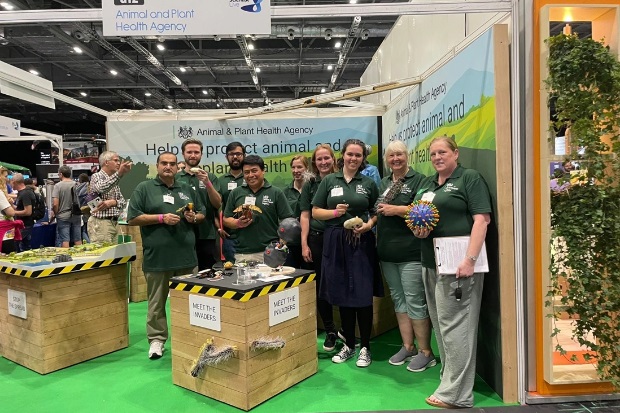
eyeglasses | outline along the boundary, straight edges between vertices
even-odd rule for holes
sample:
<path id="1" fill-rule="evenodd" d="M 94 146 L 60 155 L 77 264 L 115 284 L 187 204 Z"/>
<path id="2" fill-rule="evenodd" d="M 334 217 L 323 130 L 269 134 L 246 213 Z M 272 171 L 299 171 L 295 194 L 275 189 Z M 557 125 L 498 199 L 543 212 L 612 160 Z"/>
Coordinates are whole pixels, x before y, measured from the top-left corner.
<path id="1" fill-rule="evenodd" d="M 110 159 L 110 161 L 117 163 L 121 163 L 121 162 L 120 158 L 112 158 L 114 159 Z"/>
<path id="2" fill-rule="evenodd" d="M 241 152 L 230 152 L 232 153 L 227 153 L 227 156 L 230 157 L 243 157 L 243 153 Z"/>

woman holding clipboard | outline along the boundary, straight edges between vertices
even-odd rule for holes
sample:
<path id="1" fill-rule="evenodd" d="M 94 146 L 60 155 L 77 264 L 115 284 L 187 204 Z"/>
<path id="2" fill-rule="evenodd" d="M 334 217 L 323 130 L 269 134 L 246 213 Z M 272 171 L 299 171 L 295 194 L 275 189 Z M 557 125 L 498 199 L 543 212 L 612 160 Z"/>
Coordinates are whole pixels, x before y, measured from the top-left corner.
<path id="1" fill-rule="evenodd" d="M 441 359 L 440 386 L 425 401 L 430 405 L 443 408 L 466 408 L 474 406 L 473 387 L 475 378 L 476 354 L 478 322 L 483 288 L 484 274 L 473 272 L 484 242 L 492 208 L 488 188 L 485 181 L 477 171 L 464 168 L 458 163 L 459 151 L 453 138 L 444 136 L 433 139 L 430 145 L 430 158 L 436 173 L 425 180 L 415 198 L 433 203 L 439 211 L 439 222 L 433 230 L 423 229 L 414 229 L 414 235 L 422 240 L 422 272 L 428 308 L 438 345 Z M 454 257 L 458 263 L 454 274 L 438 274 L 433 239 L 441 237 L 454 237 L 469 236 L 469 242 L 462 257 Z"/>

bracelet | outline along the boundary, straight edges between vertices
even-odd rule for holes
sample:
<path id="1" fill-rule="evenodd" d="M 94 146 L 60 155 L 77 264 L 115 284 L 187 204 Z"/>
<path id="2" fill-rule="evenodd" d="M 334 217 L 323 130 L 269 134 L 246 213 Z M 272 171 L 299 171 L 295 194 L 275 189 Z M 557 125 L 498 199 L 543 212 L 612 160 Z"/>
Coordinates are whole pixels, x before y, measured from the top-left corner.
<path id="1" fill-rule="evenodd" d="M 337 219 L 338 215 L 338 211 L 339 210 L 335 209 L 333 211 L 334 218 L 335 216 Z"/>
<path id="2" fill-rule="evenodd" d="M 477 261 L 478 257 L 479 256 L 472 256 L 466 255 L 466 259 L 467 258 L 472 261 L 475 262 Z"/>
<path id="3" fill-rule="evenodd" d="M 158 219 L 159 223 L 164 223 L 164 216 L 163 214 L 159 214 Z"/>
<path id="4" fill-rule="evenodd" d="M 212 187 L 213 185 L 211 181 L 207 181 L 207 185 L 208 187 Z"/>

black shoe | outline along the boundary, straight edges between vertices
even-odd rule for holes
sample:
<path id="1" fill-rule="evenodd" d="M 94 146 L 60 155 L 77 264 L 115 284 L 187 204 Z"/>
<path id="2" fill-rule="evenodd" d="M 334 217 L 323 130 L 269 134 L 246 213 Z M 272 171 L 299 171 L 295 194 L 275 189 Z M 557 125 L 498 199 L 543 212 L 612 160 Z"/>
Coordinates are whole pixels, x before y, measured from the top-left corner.
<path id="1" fill-rule="evenodd" d="M 337 331 L 337 335 L 340 340 L 344 343 L 346 344 L 346 337 L 345 337 L 343 329 L 342 328 Z M 356 339 L 355 347 L 360 347 L 360 342 Z"/>
<path id="2" fill-rule="evenodd" d="M 336 333 L 332 332 L 327 332 L 326 335 L 323 345 L 323 346 L 324 351 L 330 352 L 334 350 L 335 348 L 337 337 Z"/>

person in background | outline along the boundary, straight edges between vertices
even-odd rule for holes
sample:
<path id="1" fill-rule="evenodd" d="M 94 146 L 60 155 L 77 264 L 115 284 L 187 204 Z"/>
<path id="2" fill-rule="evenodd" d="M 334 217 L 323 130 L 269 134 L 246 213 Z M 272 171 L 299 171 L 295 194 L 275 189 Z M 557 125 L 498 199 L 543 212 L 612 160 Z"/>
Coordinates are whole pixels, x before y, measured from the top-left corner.
<path id="1" fill-rule="evenodd" d="M 341 171 L 326 176 L 321 182 L 313 199 L 313 218 L 325 222 L 323 257 L 321 275 L 321 296 L 333 305 L 339 306 L 345 343 L 340 351 L 331 359 L 335 363 L 342 363 L 355 356 L 355 328 L 356 320 L 359 327 L 361 347 L 356 364 L 359 368 L 371 365 L 370 338 L 373 319 L 373 295 L 383 295 L 383 287 L 378 267 L 375 236 L 371 229 L 376 224 L 375 203 L 379 195 L 377 187 L 373 180 L 361 174 L 366 156 L 366 148 L 363 142 L 356 139 L 349 139 L 343 144 L 342 157 L 338 162 Z M 364 223 L 352 229 L 345 229 L 343 225 L 348 219 L 359 217 Z"/>
<path id="2" fill-rule="evenodd" d="M 208 173 L 199 168 L 200 163 L 203 151 L 203 145 L 201 141 L 193 139 L 187 139 L 182 143 L 181 150 L 187 166 L 184 170 L 180 170 L 176 176 L 176 180 L 184 183 L 191 187 L 196 193 L 205 207 L 205 213 L 206 219 L 194 227 L 196 231 L 196 248 L 199 270 L 212 268 L 216 261 L 216 237 L 219 241 L 214 223 L 214 219 L 221 206 L 221 196 L 219 193 L 220 189 L 217 177 L 213 173 Z M 198 168 L 198 171 L 192 171 L 192 168 Z"/>
<path id="3" fill-rule="evenodd" d="M 473 389 L 476 372 L 476 353 L 480 307 L 483 289 L 484 273 L 474 273 L 475 265 L 483 245 L 491 218 L 492 206 L 487 184 L 476 170 L 463 168 L 458 162 L 459 150 L 453 138 L 442 136 L 432 140 L 429 148 L 430 158 L 436 173 L 423 182 L 415 198 L 431 202 L 437 207 L 440 217 L 437 225 L 431 232 L 427 229 L 414 229 L 414 235 L 422 240 L 421 246 L 422 272 L 428 307 L 441 357 L 440 384 L 433 394 L 426 399 L 427 404 L 443 408 L 471 408 L 474 402 Z M 469 236 L 469 244 L 463 257 L 455 257 L 455 261 L 461 260 L 454 275 L 437 275 L 433 241 L 435 237 Z"/>
<path id="4" fill-rule="evenodd" d="M 72 214 L 73 206 L 77 201 L 77 195 L 75 191 L 76 184 L 71 177 L 72 173 L 72 169 L 66 165 L 62 165 L 58 171 L 61 180 L 54 187 L 52 196 L 53 208 L 57 223 L 57 244 L 59 243 L 62 248 L 69 248 L 71 243 L 78 245 L 82 245 L 81 233 L 82 215 L 76 215 Z"/>
<path id="5" fill-rule="evenodd" d="M 81 228 L 81 239 L 85 242 L 90 243 L 90 238 L 88 235 L 87 224 L 90 216 L 90 212 L 88 207 L 85 208 L 87 201 L 88 191 L 90 179 L 89 175 L 85 173 L 81 173 L 78 177 L 78 182 L 75 189 L 76 196 L 78 197 L 79 203 L 82 209 L 83 214 L 81 220 L 82 221 Z M 83 212 L 88 211 L 88 214 Z"/>
<path id="6" fill-rule="evenodd" d="M 171 277 L 193 273 L 198 262 L 195 247 L 196 239 L 193 227 L 200 224 L 205 218 L 202 202 L 191 187 L 175 179 L 178 170 L 176 155 L 170 152 L 162 152 L 157 159 L 157 175 L 155 179 L 141 182 L 135 189 L 131 197 L 128 210 L 128 224 L 140 226 L 144 252 L 143 269 L 147 284 L 148 309 L 147 318 L 147 336 L 149 343 L 149 359 L 157 359 L 163 356 L 165 343 L 169 337 L 166 313 L 166 303 L 169 291 L 168 286 Z M 187 209 L 188 203 L 193 203 L 194 209 Z"/>
<path id="7" fill-rule="evenodd" d="M 290 163 L 293 180 L 290 185 L 284 188 L 284 193 L 295 218 L 300 219 L 301 212 L 300 207 L 300 196 L 306 177 L 309 165 L 306 157 L 302 155 L 297 155 L 292 158 Z M 286 245 L 289 247 L 289 253 L 286 261 L 284 265 L 296 268 L 306 268 L 305 262 L 302 257 L 301 244 L 290 243 Z"/>
<path id="8" fill-rule="evenodd" d="M 180 172 L 185 170 L 187 165 L 186 162 L 182 161 L 180 161 L 177 166 L 179 171 Z"/>
<path id="9" fill-rule="evenodd" d="M 300 219 L 301 229 L 301 248 L 304 261 L 310 264 L 316 275 L 315 281 L 317 308 L 325 329 L 326 334 L 323 346 L 324 351 L 334 351 L 337 338 L 337 329 L 334 322 L 332 305 L 326 300 L 320 297 L 320 285 L 323 279 L 321 270 L 323 251 L 323 235 L 325 228 L 325 222 L 312 218 L 312 201 L 321 181 L 328 175 L 338 170 L 334 153 L 330 145 L 326 144 L 320 144 L 315 149 L 311 158 L 312 173 L 316 176 L 304 184 L 299 201 L 301 213 Z"/>
<path id="10" fill-rule="evenodd" d="M 233 141 L 226 146 L 226 157 L 229 167 L 229 172 L 219 178 L 220 192 L 222 199 L 222 210 L 219 218 L 216 222 L 217 231 L 222 240 L 222 253 L 227 261 L 234 262 L 235 251 L 234 246 L 234 241 L 236 234 L 233 229 L 225 229 L 221 222 L 223 219 L 223 212 L 225 208 L 228 197 L 231 191 L 240 186 L 245 182 L 242 168 L 242 164 L 246 154 L 245 148 L 243 144 L 237 141 Z"/>
<path id="11" fill-rule="evenodd" d="M 228 228 L 238 230 L 235 242 L 235 261 L 255 261 L 262 262 L 265 248 L 273 241 L 278 239 L 278 233 L 279 223 L 282 219 L 292 217 L 292 212 L 282 190 L 273 186 L 264 178 L 265 168 L 263 159 L 256 155 L 245 156 L 242 166 L 245 183 L 230 192 L 224 212 L 224 225 Z M 248 205 L 260 209 L 260 211 L 253 211 L 253 217 L 238 216 L 234 210 L 243 205 Z"/>
<path id="12" fill-rule="evenodd" d="M 377 208 L 377 249 L 382 272 L 389 287 L 403 344 L 400 350 L 389 359 L 389 363 L 397 366 L 411 360 L 407 367 L 408 371 L 419 372 L 437 364 L 430 345 L 431 333 L 431 324 L 427 308 L 422 273 L 420 240 L 413 236 L 403 217 L 407 214 L 407 206 L 412 203 L 421 183 L 426 177 L 409 167 L 407 146 L 401 141 L 391 141 L 386 148 L 384 158 L 392 173 L 383 179 L 379 188 L 381 194 Z M 419 350 L 414 343 L 414 338 L 417 339 Z"/>
<path id="13" fill-rule="evenodd" d="M 17 193 L 15 192 L 9 182 L 9 170 L 3 166 L 0 166 L 0 174 L 4 179 L 6 183 L 6 194 L 9 200 L 14 203 L 17 197 Z"/>
<path id="14" fill-rule="evenodd" d="M 20 253 L 31 249 L 30 243 L 31 239 L 32 229 L 34 225 L 34 219 L 32 218 L 33 206 L 35 203 L 35 194 L 31 188 L 26 187 L 24 178 L 21 173 L 13 174 L 13 187 L 18 193 L 15 211 L 15 218 L 23 221 L 25 227 L 21 232 L 22 240 L 17 243 L 17 248 Z"/>
<path id="15" fill-rule="evenodd" d="M 364 167 L 361 174 L 371 178 L 375 182 L 378 187 L 381 182 L 381 177 L 379 171 L 377 167 L 371 164 L 366 160 L 364 162 Z M 365 145 L 367 157 L 372 153 L 372 146 L 368 144 Z"/>
<path id="16" fill-rule="evenodd" d="M 10 202 L 6 192 L 6 178 L 0 174 L 0 230 L 2 234 L 2 242 L 0 250 L 2 253 L 6 254 L 17 251 L 15 241 L 16 230 L 12 223 L 15 212 L 11 202 Z"/>
<path id="17" fill-rule="evenodd" d="M 101 242 L 116 243 L 117 223 L 120 214 L 125 206 L 126 202 L 120 190 L 118 183 L 122 177 L 131 170 L 132 162 L 126 161 L 122 161 L 117 153 L 112 151 L 104 151 L 99 157 L 100 171 L 91 176 L 90 187 L 90 192 L 99 196 L 102 201 L 95 209 L 91 210 L 91 215 L 88 221 L 87 231 L 92 242 Z"/>

